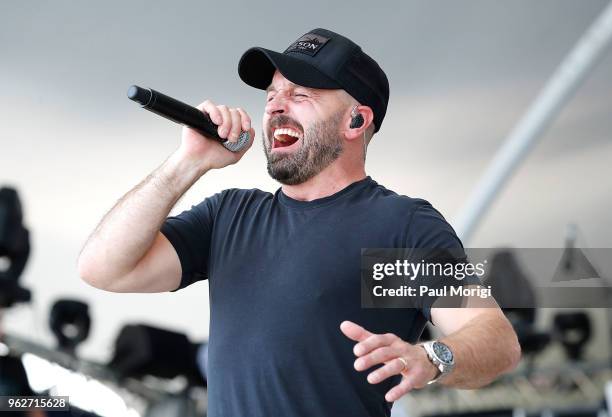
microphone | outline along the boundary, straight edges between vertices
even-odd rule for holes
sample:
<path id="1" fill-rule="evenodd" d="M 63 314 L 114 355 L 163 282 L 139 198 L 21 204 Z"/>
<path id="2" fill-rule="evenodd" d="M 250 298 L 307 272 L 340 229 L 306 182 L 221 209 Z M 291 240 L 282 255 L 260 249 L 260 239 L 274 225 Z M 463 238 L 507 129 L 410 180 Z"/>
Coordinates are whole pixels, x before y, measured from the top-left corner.
<path id="1" fill-rule="evenodd" d="M 128 90 L 127 94 L 128 98 L 140 104 L 143 108 L 175 122 L 189 127 L 208 137 L 218 141 L 227 149 L 233 152 L 237 152 L 244 148 L 251 138 L 248 132 L 241 132 L 237 142 L 234 143 L 220 137 L 217 132 L 217 125 L 213 123 L 209 116 L 198 109 L 152 89 L 148 89 L 133 85 Z"/>

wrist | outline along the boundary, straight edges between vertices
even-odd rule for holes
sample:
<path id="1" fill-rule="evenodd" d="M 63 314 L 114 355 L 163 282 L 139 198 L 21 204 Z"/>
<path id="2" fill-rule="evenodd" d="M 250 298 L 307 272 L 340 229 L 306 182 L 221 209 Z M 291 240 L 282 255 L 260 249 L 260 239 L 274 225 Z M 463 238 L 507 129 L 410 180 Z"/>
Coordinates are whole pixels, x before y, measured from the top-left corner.
<path id="1" fill-rule="evenodd" d="M 441 376 L 441 372 L 437 366 L 433 363 L 429 357 L 427 352 L 422 344 L 418 344 L 419 348 L 423 356 L 428 378 L 427 379 L 427 383 L 430 383 L 430 381 L 435 381 Z"/>
<path id="2" fill-rule="evenodd" d="M 429 361 L 436 370 L 437 371 L 435 375 L 428 383 L 429 384 L 436 382 L 440 379 L 444 378 L 452 372 L 455 366 L 455 359 L 453 353 L 448 345 L 438 341 L 429 341 L 420 345 L 424 350 Z"/>
<path id="3" fill-rule="evenodd" d="M 184 178 L 195 178 L 196 180 L 207 172 L 212 168 L 200 157 L 195 157 L 185 152 L 180 148 L 173 152 L 167 160 L 166 163 L 169 172 Z"/>
<path id="4" fill-rule="evenodd" d="M 177 150 L 166 160 L 158 170 L 157 174 L 160 181 L 171 189 L 177 191 L 184 192 L 209 170 L 202 162 L 189 157 Z"/>

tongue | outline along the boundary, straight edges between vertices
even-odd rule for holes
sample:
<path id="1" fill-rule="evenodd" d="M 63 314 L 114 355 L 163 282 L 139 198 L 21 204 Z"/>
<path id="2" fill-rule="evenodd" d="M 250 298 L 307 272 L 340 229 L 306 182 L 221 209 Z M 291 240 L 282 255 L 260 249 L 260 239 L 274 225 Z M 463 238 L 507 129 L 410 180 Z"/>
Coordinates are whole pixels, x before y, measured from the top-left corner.
<path id="1" fill-rule="evenodd" d="M 274 140 L 275 146 L 273 147 L 286 147 L 291 145 L 297 141 L 298 139 L 290 135 L 284 134 L 279 134 L 281 135 L 277 135 L 285 142 L 283 142 L 277 139 Z"/>

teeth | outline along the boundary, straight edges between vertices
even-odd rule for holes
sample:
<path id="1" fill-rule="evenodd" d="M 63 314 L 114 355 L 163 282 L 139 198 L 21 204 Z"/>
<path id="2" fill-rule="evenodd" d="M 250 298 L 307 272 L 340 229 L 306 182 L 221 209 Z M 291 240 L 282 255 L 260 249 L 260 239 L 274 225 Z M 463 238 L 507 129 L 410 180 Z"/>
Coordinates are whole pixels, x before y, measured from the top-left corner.
<path id="1" fill-rule="evenodd" d="M 286 140 L 279 136 L 283 134 L 288 135 L 294 137 L 298 139 L 301 139 L 302 135 L 297 131 L 292 129 L 286 128 L 279 128 L 281 129 L 276 129 L 274 132 L 274 138 L 280 141 L 281 142 L 286 142 Z"/>

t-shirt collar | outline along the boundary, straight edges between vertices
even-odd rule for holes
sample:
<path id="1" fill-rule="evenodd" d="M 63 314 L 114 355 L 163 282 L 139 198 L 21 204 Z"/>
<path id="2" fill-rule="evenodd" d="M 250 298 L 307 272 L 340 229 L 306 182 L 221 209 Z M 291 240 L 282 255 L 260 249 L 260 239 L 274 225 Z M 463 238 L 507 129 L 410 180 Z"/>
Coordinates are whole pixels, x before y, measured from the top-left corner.
<path id="1" fill-rule="evenodd" d="M 350 184 L 344 188 L 333 194 L 328 196 L 309 201 L 303 201 L 294 199 L 286 195 L 280 187 L 276 194 L 277 194 L 279 201 L 286 206 L 294 208 L 313 208 L 329 204 L 340 199 L 353 191 L 364 188 L 368 185 L 374 182 L 369 175 L 366 177 Z"/>

